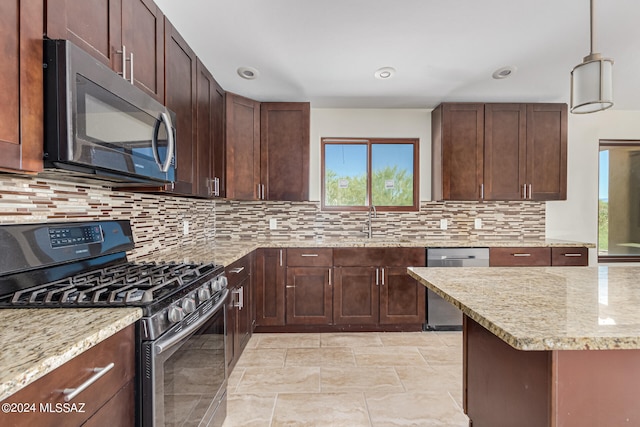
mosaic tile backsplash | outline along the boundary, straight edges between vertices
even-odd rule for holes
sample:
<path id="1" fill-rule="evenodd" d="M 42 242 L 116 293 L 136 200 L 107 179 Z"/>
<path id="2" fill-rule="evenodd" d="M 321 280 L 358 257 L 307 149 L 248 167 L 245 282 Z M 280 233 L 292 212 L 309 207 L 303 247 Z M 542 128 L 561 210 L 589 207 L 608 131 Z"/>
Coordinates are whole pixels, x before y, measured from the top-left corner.
<path id="1" fill-rule="evenodd" d="M 201 242 L 211 243 L 217 239 L 296 240 L 323 238 L 362 238 L 367 235 L 362 231 L 367 217 L 366 212 L 321 212 L 318 202 L 249 202 L 222 200 L 203 200 L 160 195 L 114 191 L 106 187 L 11 175 L 0 175 L 0 224 L 79 221 L 109 219 L 131 219 L 137 248 L 129 256 L 133 259 L 158 251 Z M 373 220 L 373 238 L 456 239 L 478 240 L 523 239 L 545 239 L 545 202 L 421 202 L 420 212 L 379 212 Z M 440 230 L 440 222 L 443 218 L 448 220 L 448 230 Z M 475 218 L 482 219 L 482 229 L 474 229 Z M 183 221 L 189 221 L 189 234 L 184 236 Z M 269 219 L 276 219 L 277 229 L 269 229 Z"/>

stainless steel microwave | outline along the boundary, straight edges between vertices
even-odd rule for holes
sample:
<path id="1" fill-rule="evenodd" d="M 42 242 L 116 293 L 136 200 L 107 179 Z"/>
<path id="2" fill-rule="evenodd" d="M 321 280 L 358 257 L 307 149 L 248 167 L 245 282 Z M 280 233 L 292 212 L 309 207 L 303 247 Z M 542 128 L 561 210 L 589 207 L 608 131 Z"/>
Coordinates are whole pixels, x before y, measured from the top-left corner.
<path id="1" fill-rule="evenodd" d="M 156 185 L 173 182 L 175 178 L 175 159 L 176 147 L 175 114 L 146 93 L 131 84 L 109 68 L 67 40 L 44 40 L 44 121 L 45 125 L 44 142 L 44 160 L 45 172 L 62 171 L 68 176 L 93 180 L 104 180 L 114 182 L 118 185 Z"/>

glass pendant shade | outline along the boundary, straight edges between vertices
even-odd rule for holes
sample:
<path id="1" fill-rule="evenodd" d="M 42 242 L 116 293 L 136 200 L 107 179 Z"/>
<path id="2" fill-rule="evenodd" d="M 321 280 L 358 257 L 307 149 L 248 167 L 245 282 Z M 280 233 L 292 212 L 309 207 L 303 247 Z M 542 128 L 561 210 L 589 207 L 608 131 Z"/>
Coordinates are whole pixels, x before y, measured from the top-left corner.
<path id="1" fill-rule="evenodd" d="M 577 114 L 594 112 L 604 110 L 613 106 L 613 92 L 612 73 L 613 61 L 610 59 L 603 59 L 597 54 L 592 54 L 585 58 L 583 62 L 574 68 L 571 73 L 571 112 Z"/>

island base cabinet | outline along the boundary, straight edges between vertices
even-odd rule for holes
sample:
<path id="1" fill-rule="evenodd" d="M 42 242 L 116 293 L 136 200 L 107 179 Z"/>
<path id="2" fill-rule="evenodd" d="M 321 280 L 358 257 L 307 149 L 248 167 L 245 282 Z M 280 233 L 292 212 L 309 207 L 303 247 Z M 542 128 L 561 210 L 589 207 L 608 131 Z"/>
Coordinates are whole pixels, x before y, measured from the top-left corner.
<path id="1" fill-rule="evenodd" d="M 134 380 L 135 370 L 134 327 L 131 325 L 84 352 L 2 401 L 3 408 L 15 406 L 16 411 L 3 411 L 0 415 L 0 426 L 30 426 L 47 427 L 91 425 L 96 426 L 114 425 L 125 427 L 134 425 Z M 79 392 L 73 398 L 65 401 L 65 388 L 69 392 L 74 389 Z"/>
<path id="2" fill-rule="evenodd" d="M 463 325 L 464 379 L 464 409 L 469 418 L 471 427 L 532 426 L 569 427 L 575 426 L 586 427 L 640 425 L 640 407 L 637 403 L 637 397 L 640 393 L 640 350 L 585 350 L 521 351 L 510 346 L 476 322 L 465 316 Z"/>

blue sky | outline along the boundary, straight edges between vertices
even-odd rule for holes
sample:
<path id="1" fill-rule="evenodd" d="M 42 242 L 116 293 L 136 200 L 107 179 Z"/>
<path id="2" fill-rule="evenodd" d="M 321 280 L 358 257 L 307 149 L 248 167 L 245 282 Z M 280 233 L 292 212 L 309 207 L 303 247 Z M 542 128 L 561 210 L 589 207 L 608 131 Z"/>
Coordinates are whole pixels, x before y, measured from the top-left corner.
<path id="1" fill-rule="evenodd" d="M 604 150 L 599 152 L 599 199 L 608 200 L 608 186 L 609 164 L 609 150 Z"/>
<path id="2" fill-rule="evenodd" d="M 367 161 L 367 146 L 355 144 L 325 144 L 325 160 L 326 168 L 332 170 L 336 171 L 339 177 L 356 176 L 366 173 Z M 413 145 L 409 144 L 374 144 L 373 147 L 372 165 L 373 169 L 377 169 L 397 165 L 401 169 L 406 169 L 410 171 L 413 169 Z"/>

